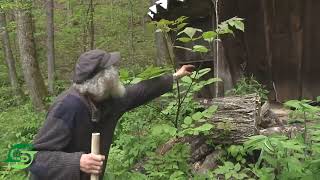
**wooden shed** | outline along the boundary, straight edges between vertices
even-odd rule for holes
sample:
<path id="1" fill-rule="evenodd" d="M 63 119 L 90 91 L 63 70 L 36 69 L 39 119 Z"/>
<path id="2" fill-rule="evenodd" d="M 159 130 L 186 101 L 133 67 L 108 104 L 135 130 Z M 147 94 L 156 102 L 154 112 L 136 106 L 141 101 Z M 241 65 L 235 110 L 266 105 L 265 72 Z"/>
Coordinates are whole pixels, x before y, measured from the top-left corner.
<path id="1" fill-rule="evenodd" d="M 320 95 L 320 52 L 320 25 L 316 20 L 320 15 L 320 1 L 316 0 L 283 0 L 279 1 L 275 0 L 169 0 L 165 1 L 157 1 L 150 14 L 154 20 L 165 19 L 174 19 L 181 16 L 186 16 L 190 18 L 189 21 L 190 26 L 203 29 L 205 31 L 214 29 L 217 17 L 221 22 L 230 18 L 237 16 L 245 19 L 245 33 L 236 33 L 236 37 L 224 37 L 219 47 L 219 62 L 217 67 L 215 50 L 206 57 L 201 57 L 185 51 L 179 50 L 175 50 L 178 63 L 182 64 L 187 63 L 204 64 L 208 67 L 213 67 L 215 72 L 224 80 L 223 84 L 220 88 L 222 92 L 232 88 L 243 73 L 249 76 L 252 75 L 261 83 L 265 85 L 270 92 L 270 99 L 281 102 L 291 99 L 298 99 L 305 98 L 312 99 Z M 207 94 L 212 97 L 215 92 L 215 88 L 211 88 Z M 218 15 L 216 18 L 216 1 L 218 7 L 217 9 Z"/>

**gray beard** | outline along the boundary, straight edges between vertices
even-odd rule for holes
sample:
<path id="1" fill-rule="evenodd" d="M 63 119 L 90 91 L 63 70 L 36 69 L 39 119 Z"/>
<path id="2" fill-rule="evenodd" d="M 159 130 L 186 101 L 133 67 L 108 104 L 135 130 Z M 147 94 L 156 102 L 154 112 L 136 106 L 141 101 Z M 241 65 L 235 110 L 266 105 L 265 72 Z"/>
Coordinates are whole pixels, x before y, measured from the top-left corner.
<path id="1" fill-rule="evenodd" d="M 111 97 L 117 98 L 122 97 L 125 95 L 126 90 L 124 86 L 119 79 L 118 71 L 113 67 L 111 67 L 99 73 L 91 79 L 81 84 L 74 84 L 74 87 L 81 93 L 90 95 L 93 100 L 97 102 L 99 102 Z"/>
<path id="2" fill-rule="evenodd" d="M 112 97 L 113 98 L 119 98 L 124 96 L 126 91 L 126 90 L 123 84 L 118 80 L 117 81 L 112 87 L 113 88 L 105 87 L 105 88 L 103 93 L 91 94 L 94 101 L 100 102 L 107 99 Z"/>

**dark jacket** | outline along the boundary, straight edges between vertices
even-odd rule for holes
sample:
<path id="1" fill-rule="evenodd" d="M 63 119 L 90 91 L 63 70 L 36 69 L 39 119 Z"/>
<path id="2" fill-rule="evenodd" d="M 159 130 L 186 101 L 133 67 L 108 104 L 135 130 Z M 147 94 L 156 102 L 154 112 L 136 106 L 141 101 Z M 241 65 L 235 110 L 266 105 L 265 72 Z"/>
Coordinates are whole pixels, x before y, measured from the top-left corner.
<path id="1" fill-rule="evenodd" d="M 126 87 L 126 95 L 121 98 L 110 98 L 105 101 L 97 105 L 99 111 L 98 122 L 91 122 L 92 111 L 86 98 L 78 93 L 75 89 L 71 88 L 60 95 L 50 109 L 45 122 L 35 138 L 33 144 L 37 153 L 33 162 L 30 168 L 31 175 L 31 179 L 52 180 L 50 179 L 85 180 L 89 180 L 91 176 L 80 171 L 80 158 L 83 153 L 90 153 L 91 147 L 91 134 L 98 131 L 101 135 L 100 152 L 103 152 L 106 157 L 103 167 L 103 172 L 100 178 L 102 180 L 106 165 L 107 159 L 115 128 L 119 119 L 124 113 L 153 99 L 171 90 L 173 83 L 173 79 L 172 75 L 165 75 L 163 76 L 140 82 L 138 84 Z"/>

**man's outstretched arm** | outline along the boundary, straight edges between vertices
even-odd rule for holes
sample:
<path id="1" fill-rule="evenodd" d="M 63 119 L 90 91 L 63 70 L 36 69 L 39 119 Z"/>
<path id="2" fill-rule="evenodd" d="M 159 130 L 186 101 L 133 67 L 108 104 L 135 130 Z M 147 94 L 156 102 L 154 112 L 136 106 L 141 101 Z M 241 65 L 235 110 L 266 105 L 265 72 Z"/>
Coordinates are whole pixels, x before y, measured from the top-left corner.
<path id="1" fill-rule="evenodd" d="M 127 111 L 146 103 L 172 90 L 173 84 L 174 79 L 178 79 L 184 76 L 189 75 L 191 74 L 194 67 L 193 65 L 184 65 L 174 74 L 165 75 L 148 80 L 143 81 L 137 84 L 129 86 L 126 89 L 126 96 L 123 98 L 125 102 L 125 110 Z"/>

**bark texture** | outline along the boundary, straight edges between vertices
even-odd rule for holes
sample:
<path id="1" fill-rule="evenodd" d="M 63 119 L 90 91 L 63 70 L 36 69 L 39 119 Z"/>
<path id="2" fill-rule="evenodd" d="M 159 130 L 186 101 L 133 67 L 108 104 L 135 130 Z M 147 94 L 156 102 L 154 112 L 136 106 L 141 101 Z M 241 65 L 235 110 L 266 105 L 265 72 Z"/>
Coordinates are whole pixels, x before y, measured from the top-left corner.
<path id="1" fill-rule="evenodd" d="M 214 144 L 240 144 L 244 142 L 248 137 L 259 134 L 260 109 L 259 105 L 260 103 L 260 99 L 256 94 L 246 95 L 242 97 L 238 96 L 227 97 L 223 98 L 216 98 L 211 100 L 205 99 L 199 101 L 206 106 L 217 105 L 219 110 L 213 115 L 215 116 L 206 122 L 214 125 L 214 127 L 208 136 L 199 135 L 197 136 L 189 136 L 177 139 L 173 139 L 169 141 L 158 149 L 157 152 L 160 154 L 164 154 L 172 148 L 175 144 L 180 143 L 189 143 L 191 146 L 191 150 L 192 154 L 191 158 L 191 162 L 195 162 L 200 159 L 207 155 L 211 150 L 209 146 L 205 141 L 209 140 Z"/>
<path id="2" fill-rule="evenodd" d="M 55 70 L 55 59 L 54 40 L 54 4 L 53 0 L 48 0 L 46 1 L 47 19 L 47 51 L 48 71 L 48 89 L 51 94 L 55 93 L 54 92 L 54 88 Z"/>
<path id="3" fill-rule="evenodd" d="M 89 11 L 89 22 L 88 26 L 90 37 L 90 50 L 93 50 L 94 49 L 95 39 L 94 21 L 94 7 L 93 0 L 90 0 L 89 9 L 90 13 Z"/>
<path id="4" fill-rule="evenodd" d="M 222 98 L 216 98 L 206 102 L 202 102 L 208 106 L 213 105 L 217 105 L 218 109 L 213 118 L 209 120 L 215 127 L 209 138 L 215 143 L 220 144 L 237 144 L 241 143 L 246 140 L 246 138 L 258 134 L 258 119 L 260 115 L 259 108 L 260 99 L 255 93 L 250 95 L 241 96 L 234 96 Z"/>
<path id="5" fill-rule="evenodd" d="M 19 44 L 20 57 L 24 76 L 25 81 L 33 104 L 36 110 L 44 110 L 45 108 L 44 104 L 42 99 L 46 96 L 47 92 L 44 83 L 43 78 L 40 72 L 39 66 L 36 58 L 35 43 L 33 33 L 33 28 L 32 15 L 30 10 L 21 10 L 16 10 L 17 30 L 17 36 Z"/>
<path id="6" fill-rule="evenodd" d="M 18 81 L 17 76 L 15 64 L 15 59 L 14 59 L 10 43 L 9 35 L 6 29 L 6 18 L 5 13 L 0 11 L 0 31 L 2 35 L 2 41 L 5 57 L 6 63 L 8 67 L 10 84 L 14 91 L 15 95 L 21 95 L 21 91 L 20 90 Z"/>

